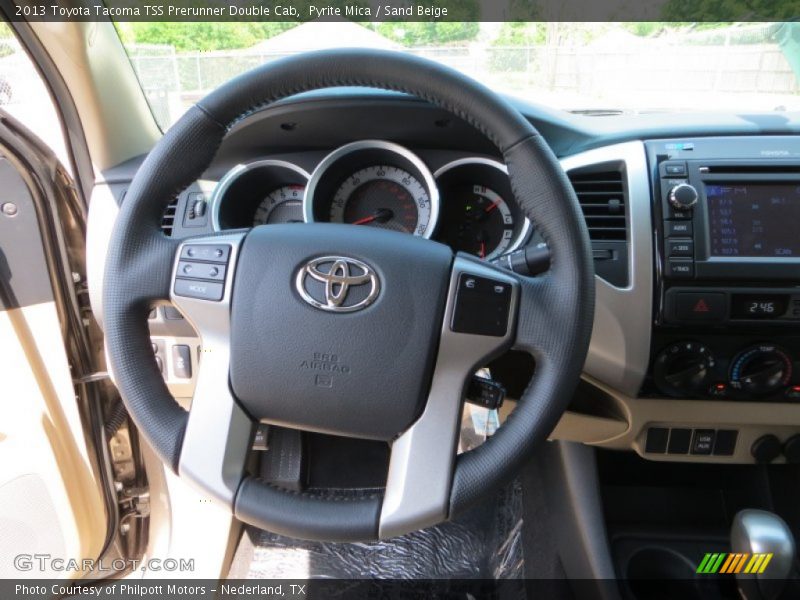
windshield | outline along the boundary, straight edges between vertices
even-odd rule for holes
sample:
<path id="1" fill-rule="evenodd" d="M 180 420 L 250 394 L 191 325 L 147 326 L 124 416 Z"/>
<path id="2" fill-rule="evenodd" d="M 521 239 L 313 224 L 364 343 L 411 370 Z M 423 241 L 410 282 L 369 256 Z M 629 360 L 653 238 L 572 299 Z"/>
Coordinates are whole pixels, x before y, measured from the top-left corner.
<path id="1" fill-rule="evenodd" d="M 116 26 L 160 127 L 167 128 L 193 103 L 231 77 L 266 62 L 295 53 L 326 48 L 355 47 L 396 50 L 426 57 L 450 66 L 490 86 L 495 91 L 564 110 L 602 116 L 634 112 L 671 111 L 767 111 L 800 110 L 800 23 L 526 23 L 362 23 L 342 21 L 335 22 L 181 23 L 121 22 Z"/>

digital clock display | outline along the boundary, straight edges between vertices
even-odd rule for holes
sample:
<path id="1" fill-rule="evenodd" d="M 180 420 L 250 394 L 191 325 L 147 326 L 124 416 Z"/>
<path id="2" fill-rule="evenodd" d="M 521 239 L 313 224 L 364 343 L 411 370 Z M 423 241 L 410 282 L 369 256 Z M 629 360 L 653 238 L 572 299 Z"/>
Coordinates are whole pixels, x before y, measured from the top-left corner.
<path id="1" fill-rule="evenodd" d="M 732 298 L 731 309 L 731 316 L 735 319 L 777 319 L 784 316 L 788 308 L 789 296 L 785 294 L 773 294 L 769 295 L 753 294 L 734 294 Z"/>

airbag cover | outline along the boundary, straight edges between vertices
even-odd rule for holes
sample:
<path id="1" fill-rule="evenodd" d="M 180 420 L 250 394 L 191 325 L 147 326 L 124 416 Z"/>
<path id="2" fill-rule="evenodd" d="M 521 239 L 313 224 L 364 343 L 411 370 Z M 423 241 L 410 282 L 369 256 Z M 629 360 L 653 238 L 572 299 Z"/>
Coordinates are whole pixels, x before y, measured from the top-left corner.
<path id="1" fill-rule="evenodd" d="M 442 244 L 401 233 L 374 228 L 332 224 L 290 224 L 255 227 L 243 243 L 235 276 L 231 312 L 231 384 L 234 394 L 253 418 L 291 427 L 353 437 L 389 440 L 404 430 L 418 417 L 426 398 L 440 334 L 453 252 Z M 313 263 L 321 257 L 340 257 L 350 261 L 351 275 L 361 275 L 357 260 L 371 268 L 380 284 L 377 296 L 360 309 L 349 312 L 333 312 L 316 307 L 300 294 L 297 275 L 311 262 L 323 273 L 330 272 L 334 265 Z M 340 306 L 352 306 L 369 296 L 370 283 L 350 287 Z M 325 283 L 305 276 L 307 295 L 325 305 Z M 334 295 L 342 291 L 337 284 Z"/>

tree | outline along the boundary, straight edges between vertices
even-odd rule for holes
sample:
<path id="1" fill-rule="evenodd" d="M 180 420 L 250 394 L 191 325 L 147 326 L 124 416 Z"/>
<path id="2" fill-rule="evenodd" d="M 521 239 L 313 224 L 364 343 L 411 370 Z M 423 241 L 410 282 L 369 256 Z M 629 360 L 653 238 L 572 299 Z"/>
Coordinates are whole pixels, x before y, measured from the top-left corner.
<path id="1" fill-rule="evenodd" d="M 663 19 L 678 21 L 695 21 L 700 25 L 711 22 L 729 21 L 784 21 L 795 20 L 800 14 L 800 0 L 670 0 L 663 8 Z"/>
<path id="2" fill-rule="evenodd" d="M 131 22 L 116 24 L 124 44 L 153 44 L 173 46 L 178 52 L 189 51 L 207 51 L 246 48 L 296 26 L 299 23 L 287 22 Z"/>
<path id="3" fill-rule="evenodd" d="M 475 39 L 479 32 L 479 24 L 475 22 L 451 22 L 387 22 L 375 24 L 374 28 L 377 32 L 386 37 L 407 46 L 442 45 L 457 42 L 470 41 Z"/>

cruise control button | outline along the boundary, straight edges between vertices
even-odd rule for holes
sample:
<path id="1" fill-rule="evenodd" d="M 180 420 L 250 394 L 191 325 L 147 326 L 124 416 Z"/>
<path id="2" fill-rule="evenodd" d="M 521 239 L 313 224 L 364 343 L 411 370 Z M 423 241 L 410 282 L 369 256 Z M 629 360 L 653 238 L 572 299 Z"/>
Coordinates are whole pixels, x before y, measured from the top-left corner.
<path id="1" fill-rule="evenodd" d="M 182 247 L 180 258 L 183 260 L 187 259 L 190 260 L 227 263 L 230 253 L 230 246 L 218 244 L 217 245 L 207 244 L 189 244 Z"/>
<path id="2" fill-rule="evenodd" d="M 211 301 L 218 301 L 222 299 L 223 295 L 224 287 L 222 283 L 203 281 L 184 279 L 175 279 L 174 290 L 175 295 Z"/>
<path id="3" fill-rule="evenodd" d="M 722 293 L 684 292 L 676 293 L 675 306 L 675 314 L 676 318 L 682 321 L 693 321 L 716 322 L 725 320 L 727 316 L 727 304 L 726 295 Z"/>

